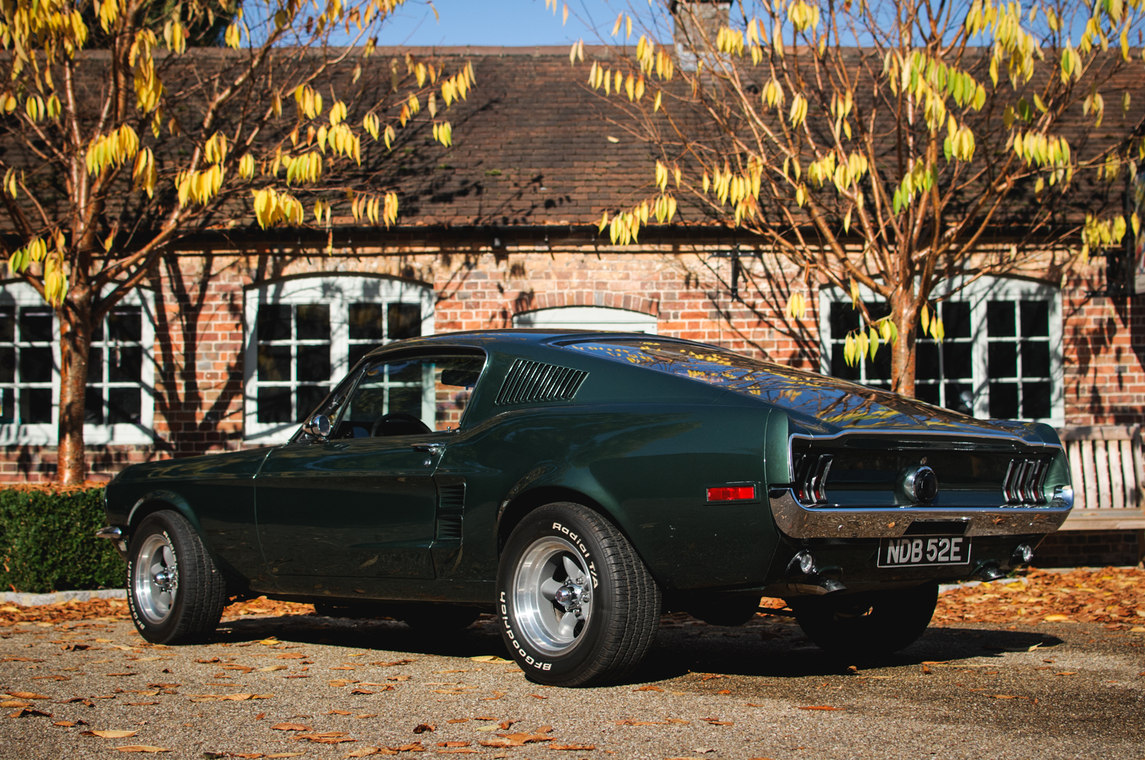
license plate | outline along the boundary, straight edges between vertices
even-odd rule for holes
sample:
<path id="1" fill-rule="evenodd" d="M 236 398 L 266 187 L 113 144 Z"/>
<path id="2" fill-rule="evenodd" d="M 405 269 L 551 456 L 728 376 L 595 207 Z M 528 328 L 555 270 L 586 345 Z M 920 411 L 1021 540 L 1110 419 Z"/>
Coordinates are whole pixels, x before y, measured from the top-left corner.
<path id="1" fill-rule="evenodd" d="M 970 561 L 971 538 L 963 536 L 912 536 L 908 537 L 881 539 L 878 560 L 878 567 L 912 567 L 925 566 L 968 565 Z"/>

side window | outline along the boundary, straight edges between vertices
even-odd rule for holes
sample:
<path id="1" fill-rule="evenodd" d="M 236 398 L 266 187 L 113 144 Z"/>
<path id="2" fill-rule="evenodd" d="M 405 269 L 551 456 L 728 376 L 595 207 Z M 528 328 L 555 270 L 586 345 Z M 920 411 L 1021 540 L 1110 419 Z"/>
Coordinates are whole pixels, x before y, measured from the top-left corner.
<path id="1" fill-rule="evenodd" d="M 432 334 L 432 289 L 402 281 L 360 276 L 325 276 L 300 278 L 263 285 L 247 291 L 245 310 L 247 338 L 245 369 L 245 438 L 263 443 L 285 442 L 303 418 L 315 409 L 332 388 L 368 351 L 395 340 Z"/>
<path id="2" fill-rule="evenodd" d="M 424 434 L 436 430 L 446 430 L 458 427 L 473 388 L 480 374 L 484 360 L 476 356 L 434 356 L 395 358 L 374 363 L 363 370 L 349 398 L 343 406 L 332 438 L 358 438 Z"/>

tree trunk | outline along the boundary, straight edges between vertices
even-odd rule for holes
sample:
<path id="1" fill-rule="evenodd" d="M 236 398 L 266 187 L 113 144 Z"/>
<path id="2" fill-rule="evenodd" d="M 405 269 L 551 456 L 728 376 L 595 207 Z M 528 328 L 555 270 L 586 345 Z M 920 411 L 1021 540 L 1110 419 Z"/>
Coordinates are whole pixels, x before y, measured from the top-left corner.
<path id="1" fill-rule="evenodd" d="M 63 304 L 56 310 L 60 325 L 60 388 L 57 459 L 57 481 L 62 484 L 82 483 L 86 476 L 86 460 L 84 443 L 85 394 L 91 333 L 91 314 L 87 288 L 78 284 L 70 288 Z"/>
<path id="2" fill-rule="evenodd" d="M 915 381 L 916 377 L 915 356 L 917 321 L 918 317 L 914 294 L 908 291 L 901 291 L 892 298 L 892 314 L 899 331 L 898 340 L 893 344 L 891 368 L 892 388 L 895 392 L 911 397 L 915 397 Z"/>

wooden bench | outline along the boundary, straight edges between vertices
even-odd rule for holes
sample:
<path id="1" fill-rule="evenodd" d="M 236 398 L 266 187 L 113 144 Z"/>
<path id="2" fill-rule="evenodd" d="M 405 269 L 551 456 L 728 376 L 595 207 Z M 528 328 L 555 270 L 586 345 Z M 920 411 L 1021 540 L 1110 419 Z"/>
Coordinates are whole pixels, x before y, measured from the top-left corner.
<path id="1" fill-rule="evenodd" d="M 1143 429 L 1141 425 L 1128 426 L 1076 426 L 1058 431 L 1067 451 L 1075 497 L 1074 508 L 1061 530 L 1145 530 L 1145 455 L 1143 451 Z"/>

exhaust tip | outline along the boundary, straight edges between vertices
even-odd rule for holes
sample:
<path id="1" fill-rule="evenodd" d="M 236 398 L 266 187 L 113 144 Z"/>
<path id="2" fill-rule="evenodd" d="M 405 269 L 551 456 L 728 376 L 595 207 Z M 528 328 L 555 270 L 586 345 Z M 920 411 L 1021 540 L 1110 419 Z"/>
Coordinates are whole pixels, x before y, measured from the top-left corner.
<path id="1" fill-rule="evenodd" d="M 1016 562 L 1023 565 L 1027 565 L 1032 561 L 1034 554 L 1033 548 L 1028 544 L 1024 543 L 1016 547 L 1012 555 L 1012 559 Z"/>
<path id="2" fill-rule="evenodd" d="M 992 561 L 984 564 L 976 570 L 975 575 L 984 582 L 991 582 L 1005 577 L 1006 573 L 1000 569 L 997 562 Z"/>

